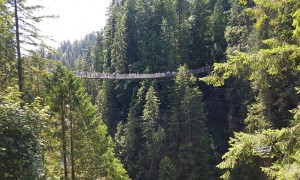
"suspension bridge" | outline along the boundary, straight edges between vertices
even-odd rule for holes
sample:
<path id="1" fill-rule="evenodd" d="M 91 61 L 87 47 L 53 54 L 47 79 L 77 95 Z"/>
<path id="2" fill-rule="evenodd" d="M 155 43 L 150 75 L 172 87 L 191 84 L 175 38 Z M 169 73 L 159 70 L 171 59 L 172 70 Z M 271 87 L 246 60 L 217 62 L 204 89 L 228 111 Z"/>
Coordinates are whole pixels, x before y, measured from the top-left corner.
<path id="1" fill-rule="evenodd" d="M 147 74 L 131 73 L 127 74 L 115 73 L 109 73 L 89 72 L 85 72 L 81 71 L 83 72 L 76 72 L 76 76 L 81 78 L 90 79 L 103 79 L 122 80 L 141 79 L 154 79 L 167 78 L 175 76 L 178 73 L 176 72 L 169 72 L 171 71 L 164 72 L 160 72 Z M 209 72 L 213 70 L 213 67 L 211 66 L 206 66 L 193 70 L 188 70 L 188 73 L 194 74 L 201 73 Z"/>

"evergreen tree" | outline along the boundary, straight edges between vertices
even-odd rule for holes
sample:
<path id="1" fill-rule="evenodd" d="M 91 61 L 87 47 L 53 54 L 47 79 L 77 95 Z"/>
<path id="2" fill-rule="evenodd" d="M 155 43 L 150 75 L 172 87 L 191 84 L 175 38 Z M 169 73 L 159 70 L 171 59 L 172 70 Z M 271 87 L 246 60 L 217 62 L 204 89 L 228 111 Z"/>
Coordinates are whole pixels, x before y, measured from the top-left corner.
<path id="1" fill-rule="evenodd" d="M 50 142 L 49 146 L 53 148 L 48 149 L 46 155 L 50 159 L 46 166 L 47 168 L 47 177 L 55 177 L 54 171 L 60 170 L 57 167 L 53 166 L 52 158 L 54 155 L 54 161 L 60 160 L 50 151 L 56 151 L 59 149 L 55 149 L 57 143 L 62 144 L 62 156 L 64 160 L 64 175 L 67 179 L 71 168 L 72 174 L 72 179 L 78 178 L 89 179 L 105 178 L 112 179 L 128 179 L 126 172 L 119 160 L 115 156 L 113 148 L 113 143 L 111 137 L 107 135 L 107 129 L 102 120 L 96 112 L 96 108 L 91 104 L 91 99 L 84 91 L 81 84 L 75 76 L 63 68 L 59 66 L 48 80 L 47 85 L 49 93 L 50 107 L 54 113 L 54 120 L 59 116 L 61 122 L 61 128 L 56 128 L 53 130 L 61 130 L 61 142 Z M 55 127 L 58 122 L 57 120 L 51 125 Z M 49 137 L 52 132 L 50 131 L 45 134 Z M 70 169 L 66 166 L 71 165 Z M 72 162 L 66 164 L 65 162 Z"/>
<path id="2" fill-rule="evenodd" d="M 126 36 L 125 38 L 126 42 L 126 66 L 127 72 L 135 72 L 133 68 L 132 70 L 132 64 L 139 61 L 138 50 L 138 39 L 137 16 L 136 18 L 138 11 L 137 13 L 136 4 L 136 0 L 128 0 L 124 8 L 125 8 L 126 18 L 126 28 L 125 26 Z"/>
<path id="3" fill-rule="evenodd" d="M 186 0 L 178 0 L 175 2 L 176 6 L 177 13 L 176 13 L 178 24 L 178 39 L 178 47 L 179 61 L 176 67 L 177 68 L 178 66 L 183 64 L 186 63 L 186 60 L 189 59 L 187 49 L 189 38 L 190 21 L 192 5 L 190 1 Z"/>
<path id="4" fill-rule="evenodd" d="M 48 59 L 60 60 L 63 64 L 72 68 L 76 68 L 79 70 L 89 71 L 94 70 L 95 62 L 95 57 L 97 53 L 96 53 L 94 49 L 96 46 L 100 48 L 99 49 L 102 53 L 101 47 L 102 49 L 102 40 L 101 35 L 98 34 L 102 32 L 100 31 L 101 32 L 92 32 L 86 35 L 83 39 L 79 40 L 75 40 L 74 42 L 67 41 L 63 41 L 60 45 L 60 47 L 56 50 L 60 52 L 58 53 L 60 54 L 50 55 L 49 55 Z M 104 55 L 98 53 L 99 56 Z M 98 42 L 101 41 L 101 43 Z"/>
<path id="5" fill-rule="evenodd" d="M 114 95 L 113 86 L 112 82 L 111 82 L 108 80 L 104 80 L 98 94 L 97 99 L 98 112 L 101 117 L 101 118 L 106 124 L 109 128 L 109 132 L 111 135 L 116 131 L 118 116 L 119 114 L 114 112 L 115 107 L 116 108 Z"/>
<path id="6" fill-rule="evenodd" d="M 188 39 L 187 46 L 188 62 L 187 60 L 188 67 L 193 68 L 191 69 L 196 69 L 199 67 L 205 66 L 207 64 L 211 64 L 212 60 L 211 54 L 212 46 L 211 31 L 209 27 L 209 11 L 207 2 L 203 0 L 196 0 L 192 5 L 193 8 L 191 13 L 191 17 L 189 19 L 190 23 L 189 21 L 190 26 Z"/>
<path id="7" fill-rule="evenodd" d="M 54 61 L 50 61 L 47 59 L 43 58 L 37 53 L 30 53 L 28 57 L 24 57 L 23 59 L 24 65 L 24 90 L 25 94 L 23 98 L 24 98 L 25 101 L 29 102 L 33 102 L 36 97 L 45 97 L 45 86 L 43 82 L 47 76 L 48 77 L 50 74 L 50 70 L 49 72 L 50 67 L 56 64 L 58 62 Z"/>
<path id="8" fill-rule="evenodd" d="M 138 11 L 137 17 L 138 35 L 138 48 L 139 61 L 132 65 L 134 66 L 136 72 L 156 72 L 165 70 L 166 65 L 166 59 L 163 59 L 161 50 L 163 49 L 161 42 L 161 27 L 163 12 L 161 1 L 150 1 L 138 0 L 136 7 Z"/>
<path id="9" fill-rule="evenodd" d="M 168 1 L 162 1 L 160 6 L 163 8 L 163 18 L 161 24 L 161 38 L 162 50 L 161 48 L 162 53 L 162 57 L 166 63 L 166 69 L 170 71 L 174 69 L 180 65 L 180 58 L 178 37 L 182 35 L 180 35 L 178 29 L 179 27 L 178 22 L 178 18 L 176 12 L 176 6 L 175 2 L 171 0 L 166 0 Z"/>
<path id="10" fill-rule="evenodd" d="M 112 51 L 112 65 L 113 71 L 118 73 L 122 73 L 126 72 L 126 45 L 127 47 L 126 40 L 126 27 L 125 27 L 127 19 L 126 12 L 124 12 L 127 5 L 127 1 L 125 1 L 125 4 L 119 8 L 119 11 L 117 12 L 116 23 L 116 30 L 115 35 L 113 39 L 113 42 L 111 47 Z"/>
<path id="11" fill-rule="evenodd" d="M 141 154 L 141 148 L 144 142 L 142 132 L 142 120 L 141 118 L 143 114 L 143 109 L 145 102 L 146 88 L 144 84 L 142 84 L 137 93 L 135 98 L 132 102 L 129 110 L 127 122 L 123 125 L 119 123 L 117 132 L 115 137 L 116 141 L 117 151 L 129 174 L 129 176 L 135 179 L 141 169 L 138 163 L 139 158 L 139 154 Z"/>
<path id="12" fill-rule="evenodd" d="M 253 1 L 249 1 L 249 3 L 243 4 L 242 4 L 237 0 L 229 0 L 230 8 L 227 27 L 226 28 L 225 35 L 228 46 L 227 53 L 232 54 L 235 50 L 243 52 L 248 51 L 250 50 L 249 41 L 249 37 L 253 30 L 253 24 L 254 22 L 252 18 L 244 12 L 244 9 L 253 7 Z"/>
<path id="13" fill-rule="evenodd" d="M 210 165 L 211 155 L 212 152 L 210 148 L 210 144 L 211 142 L 208 134 L 208 130 L 205 123 L 206 119 L 203 105 L 201 96 L 202 96 L 201 92 L 197 89 L 187 87 L 181 106 L 183 112 L 182 117 L 184 121 L 182 123 L 182 129 L 181 133 L 182 141 L 179 146 L 179 167 L 182 167 L 181 171 L 179 171 L 181 176 L 180 177 L 184 179 L 212 179 L 212 173 Z M 194 157 L 198 157 L 195 159 Z"/>
<path id="14" fill-rule="evenodd" d="M 161 156 L 164 144 L 163 145 L 164 137 L 164 131 L 159 125 L 159 102 L 154 89 L 151 85 L 145 97 L 146 102 L 144 107 L 142 119 L 143 119 L 142 128 L 142 134 L 144 141 L 141 152 L 142 157 L 139 158 L 144 162 L 139 161 L 140 165 L 142 165 L 145 172 L 139 172 L 139 178 L 141 179 L 146 176 L 148 180 L 149 179 L 157 179 L 158 175 L 159 162 L 161 161 Z"/>
<path id="15" fill-rule="evenodd" d="M 213 58 L 214 62 L 217 62 L 224 61 L 227 44 L 225 38 L 225 30 L 227 22 L 227 19 L 225 15 L 226 7 L 226 0 L 217 0 L 216 4 L 215 4 L 213 13 L 211 17 L 212 24 L 211 24 L 213 40 L 213 51 L 212 49 Z"/>
<path id="16" fill-rule="evenodd" d="M 160 163 L 159 168 L 159 175 L 158 179 L 163 180 L 171 180 L 175 179 L 177 175 L 176 174 L 176 169 L 172 162 L 170 158 L 166 157 L 164 157 Z"/>
<path id="17" fill-rule="evenodd" d="M 299 121 L 298 117 L 299 111 L 299 106 L 293 110 L 294 116 L 293 125 L 290 127 L 274 130 L 269 129 L 250 134 L 241 132 L 235 133 L 235 137 L 230 140 L 231 149 L 224 156 L 224 161 L 218 165 L 219 168 L 227 170 L 222 177 L 224 179 L 230 179 L 242 177 L 249 180 L 254 174 L 257 178 L 264 179 L 297 179 L 299 176 L 299 167 L 300 165 L 298 160 L 299 150 L 299 140 Z M 248 167 L 248 171 L 243 171 L 245 174 L 235 177 L 237 169 L 241 164 Z M 266 148 L 265 151 L 259 149 L 261 148 Z M 257 167 L 255 172 L 253 167 Z M 253 166 L 254 163 L 257 166 Z"/>
<path id="18" fill-rule="evenodd" d="M 59 119 L 61 127 L 60 129 L 61 141 L 61 147 L 60 151 L 62 155 L 64 171 L 64 178 L 68 180 L 69 174 L 68 170 L 67 153 L 68 155 L 67 148 L 68 144 L 67 137 L 68 132 L 67 131 L 67 107 L 69 98 L 68 97 L 68 73 L 65 68 L 61 67 L 63 66 L 58 66 L 56 70 L 55 68 L 55 72 L 52 76 L 48 77 L 46 84 L 46 89 L 48 92 L 50 100 L 50 107 L 53 112 L 58 113 L 60 117 Z"/>
<path id="19" fill-rule="evenodd" d="M 256 33 L 254 32 L 257 31 L 253 27 L 254 20 L 250 15 L 244 12 L 245 9 L 253 7 L 253 0 L 246 4 L 242 4 L 238 1 L 230 0 L 229 3 L 231 7 L 229 13 L 228 21 L 225 32 L 225 37 L 228 45 L 227 52 L 230 55 L 234 55 L 238 51 L 244 52 L 248 52 L 252 51 L 252 43 L 249 37 Z M 234 131 L 240 131 L 243 127 L 243 121 L 247 115 L 247 107 L 253 100 L 253 91 L 251 90 L 250 83 L 242 78 L 238 77 L 232 77 L 227 81 L 226 92 L 226 99 L 228 103 L 229 110 L 228 115 L 228 130 L 230 134 Z M 258 37 L 253 39 L 258 39 Z M 243 73 L 241 76 L 245 75 Z"/>
<path id="20" fill-rule="evenodd" d="M 193 87 L 192 87 L 195 81 L 195 77 L 189 75 L 185 66 L 180 67 L 176 76 L 175 85 L 175 94 L 171 97 L 174 99 L 171 119 L 168 125 L 169 126 L 168 130 L 170 154 L 173 162 L 176 162 L 177 173 L 177 178 L 190 179 L 208 179 L 212 178 L 212 170 L 209 166 L 212 157 L 208 154 L 213 153 L 210 147 L 211 141 L 209 137 L 208 130 L 205 123 L 206 119 L 204 111 L 204 107 L 202 101 L 202 96 L 200 91 Z M 198 158 L 194 159 L 196 153 Z"/>
<path id="21" fill-rule="evenodd" d="M 112 64 L 112 49 L 113 41 L 115 37 L 116 30 L 117 16 L 119 9 L 119 5 L 118 1 L 113 0 L 110 5 L 108 12 L 108 18 L 107 23 L 104 29 L 104 33 L 105 35 L 103 40 L 104 48 L 104 55 L 105 61 L 104 68 L 105 72 L 112 72 L 111 68 Z"/>
<path id="22" fill-rule="evenodd" d="M 103 72 L 104 59 L 103 54 L 103 43 L 102 45 L 103 37 L 103 32 L 101 31 L 97 33 L 96 44 L 95 42 L 94 49 L 94 70 L 97 72 Z"/>

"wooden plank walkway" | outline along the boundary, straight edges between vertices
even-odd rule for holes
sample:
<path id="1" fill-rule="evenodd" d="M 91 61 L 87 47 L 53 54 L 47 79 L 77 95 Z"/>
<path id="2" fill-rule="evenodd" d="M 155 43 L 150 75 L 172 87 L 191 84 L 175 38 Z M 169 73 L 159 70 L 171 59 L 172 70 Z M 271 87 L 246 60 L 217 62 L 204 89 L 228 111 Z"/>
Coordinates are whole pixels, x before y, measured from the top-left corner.
<path id="1" fill-rule="evenodd" d="M 89 72 L 76 72 L 76 76 L 81 78 L 90 79 L 103 79 L 122 80 L 141 79 L 154 79 L 167 78 L 175 76 L 178 73 L 176 72 L 169 72 L 168 70 L 168 72 L 147 74 L 132 73 L 128 74 L 123 74 L 115 73 L 109 74 L 109 73 Z M 189 73 L 195 74 L 200 73 L 209 72 L 213 70 L 213 67 L 211 66 L 207 66 L 194 70 L 189 70 L 188 74 Z"/>

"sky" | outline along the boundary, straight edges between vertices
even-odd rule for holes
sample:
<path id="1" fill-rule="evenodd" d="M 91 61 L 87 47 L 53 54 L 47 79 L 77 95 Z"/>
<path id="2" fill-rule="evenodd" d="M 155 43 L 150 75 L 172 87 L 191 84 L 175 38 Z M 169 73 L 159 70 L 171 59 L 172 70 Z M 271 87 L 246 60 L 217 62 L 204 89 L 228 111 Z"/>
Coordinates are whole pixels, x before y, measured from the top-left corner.
<path id="1" fill-rule="evenodd" d="M 52 19 L 46 19 L 42 22 L 37 25 L 43 35 L 51 36 L 57 43 L 51 42 L 50 45 L 57 47 L 59 43 L 65 40 L 70 40 L 71 42 L 77 39 L 83 38 L 87 34 L 99 30 L 105 26 L 106 20 L 107 9 L 111 1 L 112 0 L 47 0 L 26 0 L 30 4 L 38 4 L 46 7 L 39 13 L 46 15 L 56 15 L 60 18 Z"/>

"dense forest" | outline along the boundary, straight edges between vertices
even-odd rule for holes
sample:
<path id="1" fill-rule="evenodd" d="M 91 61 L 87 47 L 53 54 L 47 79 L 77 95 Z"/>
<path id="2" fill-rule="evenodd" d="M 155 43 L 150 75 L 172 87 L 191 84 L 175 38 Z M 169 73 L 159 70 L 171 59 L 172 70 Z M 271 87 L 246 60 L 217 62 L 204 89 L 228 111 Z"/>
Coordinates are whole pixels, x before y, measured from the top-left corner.
<path id="1" fill-rule="evenodd" d="M 56 51 L 44 44 L 43 39 L 34 23 L 53 16 L 46 15 L 39 17 L 33 16 L 33 12 L 39 10 L 42 6 L 28 6 L 25 0 L 0 0 L 0 179 L 73 179 L 131 179 L 190 180 L 229 179 L 235 180 L 300 179 L 300 108 L 299 104 L 300 82 L 300 0 L 112 0 L 107 12 L 107 22 L 105 27 L 73 42 L 63 41 Z M 106 73 L 152 73 L 177 72 L 174 77 L 159 79 L 120 80 L 102 79 L 83 79 L 74 74 L 79 71 Z M 214 67 L 212 71 L 193 74 L 189 70 L 211 65 Z"/>

